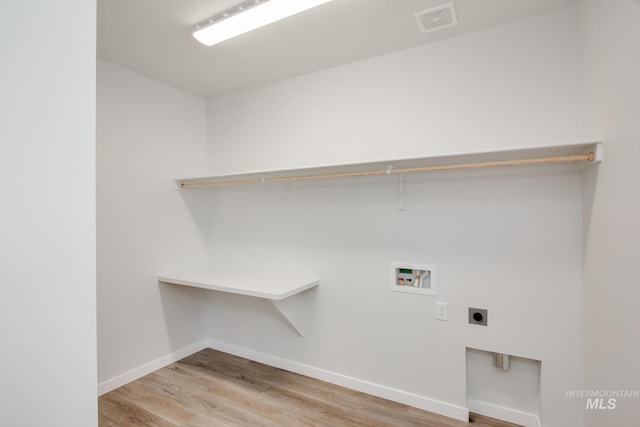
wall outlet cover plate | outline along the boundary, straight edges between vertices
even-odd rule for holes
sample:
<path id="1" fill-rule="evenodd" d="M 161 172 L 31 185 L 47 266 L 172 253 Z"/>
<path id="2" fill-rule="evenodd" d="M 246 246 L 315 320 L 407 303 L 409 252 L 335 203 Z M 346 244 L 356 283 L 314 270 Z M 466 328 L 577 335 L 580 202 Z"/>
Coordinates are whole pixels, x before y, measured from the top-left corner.
<path id="1" fill-rule="evenodd" d="M 437 302 L 436 305 L 436 318 L 437 320 L 446 321 L 448 320 L 448 303 L 444 302 Z"/>

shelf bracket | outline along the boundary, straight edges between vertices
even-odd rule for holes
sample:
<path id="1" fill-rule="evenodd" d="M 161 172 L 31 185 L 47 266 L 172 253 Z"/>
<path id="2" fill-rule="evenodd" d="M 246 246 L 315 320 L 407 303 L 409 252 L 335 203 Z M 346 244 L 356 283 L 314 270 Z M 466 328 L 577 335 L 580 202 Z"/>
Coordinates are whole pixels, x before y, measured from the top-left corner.
<path id="1" fill-rule="evenodd" d="M 291 313 L 287 314 L 284 309 L 284 305 L 286 305 L 285 300 L 268 300 L 271 304 L 286 322 L 300 337 L 304 336 L 300 328 L 296 326 L 296 322 L 293 321 L 297 319 L 293 319 Z"/>
<path id="2" fill-rule="evenodd" d="M 405 198 L 404 179 L 404 175 L 400 174 L 396 176 L 396 185 L 398 204 L 398 210 L 403 211 L 405 210 Z"/>
<path id="3" fill-rule="evenodd" d="M 404 181 L 404 175 L 400 173 L 395 173 L 396 179 L 395 185 L 398 203 L 398 210 L 403 211 L 405 210 L 405 204 Z M 390 177 L 393 173 L 393 165 L 389 164 L 386 170 L 386 175 Z"/>
<path id="4" fill-rule="evenodd" d="M 272 186 L 268 187 L 281 199 L 283 203 L 283 207 L 285 211 L 288 210 L 288 203 L 289 187 L 289 183 L 287 182 L 283 182 L 281 187 L 281 191 Z M 261 182 L 264 183 L 268 183 L 264 177 Z"/>

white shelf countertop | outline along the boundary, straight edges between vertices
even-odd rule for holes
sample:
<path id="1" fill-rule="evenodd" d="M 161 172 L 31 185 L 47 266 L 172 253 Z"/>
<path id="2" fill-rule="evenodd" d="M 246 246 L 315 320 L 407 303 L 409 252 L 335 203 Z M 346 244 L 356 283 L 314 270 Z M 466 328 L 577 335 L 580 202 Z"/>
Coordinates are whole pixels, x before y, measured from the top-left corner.
<path id="1" fill-rule="evenodd" d="M 268 273 L 264 274 L 239 272 L 225 272 L 213 270 L 200 270 L 158 276 L 158 281 L 171 284 L 200 288 L 255 297 L 276 301 L 279 301 L 319 285 L 319 280 L 312 278 L 303 278 L 281 274 L 277 276 Z"/>

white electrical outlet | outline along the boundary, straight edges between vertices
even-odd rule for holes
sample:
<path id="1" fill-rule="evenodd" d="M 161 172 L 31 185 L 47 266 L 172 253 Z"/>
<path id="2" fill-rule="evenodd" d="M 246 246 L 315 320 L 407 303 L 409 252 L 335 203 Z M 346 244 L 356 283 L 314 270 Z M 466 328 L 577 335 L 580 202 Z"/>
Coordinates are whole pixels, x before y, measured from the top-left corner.
<path id="1" fill-rule="evenodd" d="M 436 305 L 436 319 L 438 320 L 447 321 L 448 319 L 448 303 L 444 302 L 437 302 Z"/>

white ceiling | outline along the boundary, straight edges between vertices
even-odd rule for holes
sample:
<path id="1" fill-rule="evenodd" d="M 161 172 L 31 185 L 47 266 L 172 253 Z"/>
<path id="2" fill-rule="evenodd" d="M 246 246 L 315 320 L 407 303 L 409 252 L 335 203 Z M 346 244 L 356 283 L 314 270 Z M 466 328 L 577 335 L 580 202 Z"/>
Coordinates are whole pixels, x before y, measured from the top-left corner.
<path id="1" fill-rule="evenodd" d="M 491 26 L 573 4 L 580 0 L 454 0 L 459 22 L 457 26 L 426 34 L 420 32 L 413 16 L 416 12 L 444 4 L 451 0 L 335 0 L 287 19 L 211 47 L 202 46 L 190 34 L 195 25 L 244 1 L 242 0 L 98 0 L 98 57 L 109 61 L 202 97 L 210 97 L 275 81 L 349 62 Z"/>

